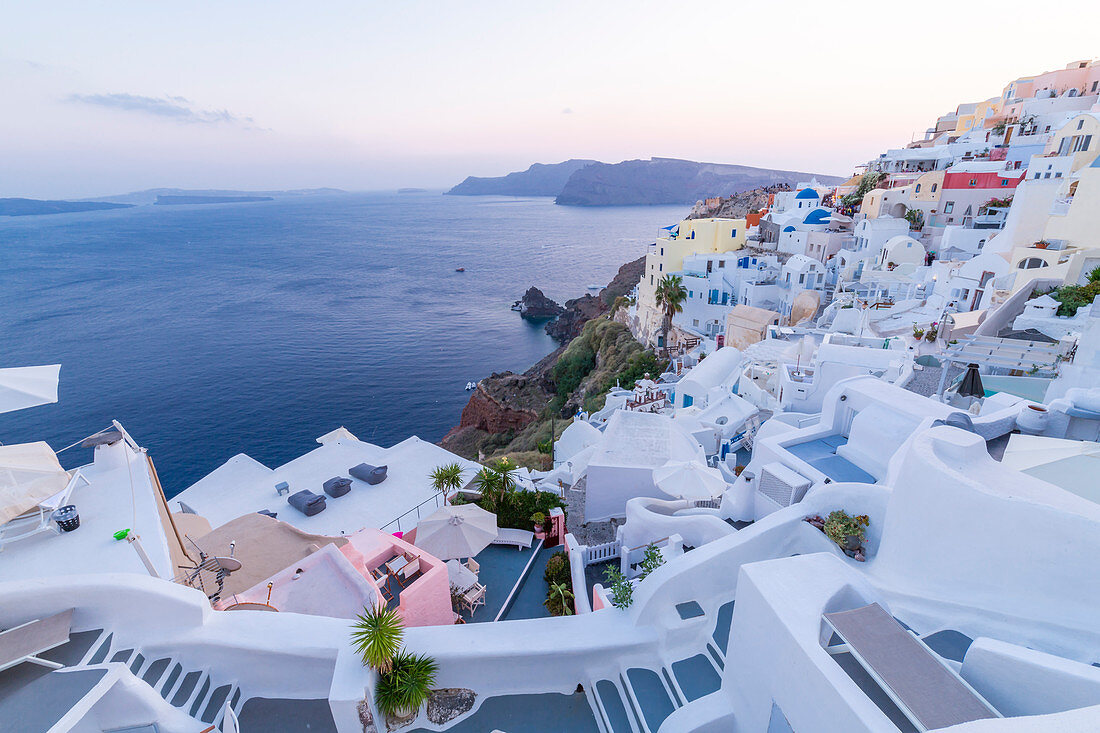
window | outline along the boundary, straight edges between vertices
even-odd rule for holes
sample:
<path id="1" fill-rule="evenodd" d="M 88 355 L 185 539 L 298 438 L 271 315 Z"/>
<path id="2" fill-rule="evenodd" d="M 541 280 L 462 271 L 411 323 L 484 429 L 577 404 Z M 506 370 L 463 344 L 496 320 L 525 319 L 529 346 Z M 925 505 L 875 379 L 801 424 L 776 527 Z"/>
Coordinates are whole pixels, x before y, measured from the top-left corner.
<path id="1" fill-rule="evenodd" d="M 1002 179 L 1000 185 L 1003 186 L 1008 186 L 1009 181 L 1007 180 L 1009 179 Z"/>
<path id="2" fill-rule="evenodd" d="M 804 284 L 805 278 L 805 274 L 800 274 L 799 277 L 799 284 Z"/>
<path id="3" fill-rule="evenodd" d="M 664 254 L 664 247 L 660 248 L 660 255 L 663 256 Z"/>
<path id="4" fill-rule="evenodd" d="M 1018 269 L 1035 269 L 1047 266 L 1047 264 L 1043 259 L 1035 257 L 1031 257 L 1020 261 L 1017 266 Z"/>
<path id="5" fill-rule="evenodd" d="M 1093 92 L 1097 91 L 1098 85 L 1099 83 L 1100 85 L 1100 81 L 1094 81 L 1092 84 L 1090 91 L 1094 91 Z"/>
<path id="6" fill-rule="evenodd" d="M 969 183 L 968 185 L 972 187 L 976 186 L 977 182 L 976 179 L 971 178 L 973 179 L 969 179 Z"/>
<path id="7" fill-rule="evenodd" d="M 921 184 L 917 183 L 915 186 L 915 193 L 919 193 L 921 190 Z"/>
<path id="8" fill-rule="evenodd" d="M 1041 174 L 1037 172 L 1037 173 L 1034 174 L 1033 178 L 1035 179 L 1039 179 Z"/>
<path id="9" fill-rule="evenodd" d="M 724 268 L 725 264 L 725 261 L 723 260 L 719 260 L 718 265 L 719 268 Z"/>
<path id="10" fill-rule="evenodd" d="M 1054 176 L 1055 178 L 1059 178 L 1062 177 L 1062 172 L 1055 172 Z"/>
<path id="11" fill-rule="evenodd" d="M 1081 130 L 1083 128 L 1083 124 L 1084 120 L 1082 119 L 1083 120 L 1079 120 L 1077 127 L 1078 130 Z"/>
<path id="12" fill-rule="evenodd" d="M 737 231 L 738 230 L 734 229 L 732 230 L 731 231 L 731 238 L 736 238 L 737 236 Z"/>
<path id="13" fill-rule="evenodd" d="M 688 296 L 689 298 L 693 298 L 694 296 L 694 292 L 690 290 L 688 292 Z"/>
<path id="14" fill-rule="evenodd" d="M 659 266 L 659 271 L 663 271 L 663 263 L 660 263 Z"/>
<path id="15" fill-rule="evenodd" d="M 953 200 L 945 203 L 944 208 L 944 213 L 949 214 L 953 212 L 954 204 Z"/>
<path id="16" fill-rule="evenodd" d="M 933 193 L 937 191 L 938 185 L 939 184 L 933 183 L 931 187 L 931 192 Z"/>
<path id="17" fill-rule="evenodd" d="M 652 286 L 654 283 L 654 277 L 651 273 L 650 280 Z"/>
<path id="18" fill-rule="evenodd" d="M 1044 179 L 1048 179 L 1051 177 L 1051 173 L 1049 171 L 1044 174 Z"/>
<path id="19" fill-rule="evenodd" d="M 693 319 L 693 323 L 692 321 L 694 327 L 698 327 L 699 325 L 699 320 L 697 319 Z"/>

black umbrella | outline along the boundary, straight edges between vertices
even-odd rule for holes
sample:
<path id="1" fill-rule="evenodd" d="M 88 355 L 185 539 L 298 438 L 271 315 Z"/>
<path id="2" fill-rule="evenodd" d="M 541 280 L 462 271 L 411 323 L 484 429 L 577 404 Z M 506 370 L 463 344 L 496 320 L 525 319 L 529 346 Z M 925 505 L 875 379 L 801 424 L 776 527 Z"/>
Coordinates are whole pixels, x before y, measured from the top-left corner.
<path id="1" fill-rule="evenodd" d="M 959 384 L 957 391 L 958 396 L 971 396 L 981 398 L 985 396 L 985 390 L 978 369 L 978 365 L 974 363 L 970 363 L 966 373 Z"/>

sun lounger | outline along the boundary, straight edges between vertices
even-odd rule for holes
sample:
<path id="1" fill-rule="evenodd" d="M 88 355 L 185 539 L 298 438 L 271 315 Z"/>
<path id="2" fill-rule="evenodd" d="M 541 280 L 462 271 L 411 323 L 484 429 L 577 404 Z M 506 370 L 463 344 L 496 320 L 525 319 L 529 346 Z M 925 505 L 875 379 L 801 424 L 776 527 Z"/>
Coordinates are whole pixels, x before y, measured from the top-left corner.
<path id="1" fill-rule="evenodd" d="M 498 531 L 498 537 L 490 544 L 499 545 L 510 545 L 515 546 L 519 549 L 524 548 L 530 548 L 533 542 L 534 536 L 533 532 L 511 528 L 503 528 Z"/>
<path id="2" fill-rule="evenodd" d="M 363 463 L 349 469 L 348 473 L 353 477 L 372 485 L 380 484 L 387 476 L 388 467 L 384 465 L 382 466 L 374 466 L 370 464 Z"/>
<path id="3" fill-rule="evenodd" d="M 326 498 L 307 489 L 298 492 L 289 496 L 287 500 L 289 504 L 300 511 L 307 516 L 313 516 L 323 511 L 326 507 Z"/>
<path id="4" fill-rule="evenodd" d="M 351 489 L 351 480 L 345 477 L 334 477 L 324 482 L 323 489 L 325 493 L 334 498 L 340 497 L 348 493 Z"/>
<path id="5" fill-rule="evenodd" d="M 823 617 L 826 623 L 845 644 L 829 648 L 830 653 L 850 652 L 852 656 L 869 674 L 919 731 L 940 729 L 975 720 L 1003 717 L 952 669 L 945 664 L 916 636 L 905 629 L 881 606 L 875 603 L 857 609 L 827 614 Z"/>
<path id="6" fill-rule="evenodd" d="M 0 670 L 8 669 L 24 662 L 30 662 L 53 669 L 61 669 L 64 665 L 48 660 L 39 658 L 37 655 L 68 642 L 69 640 L 73 610 L 71 609 L 44 619 L 31 621 L 0 633 Z"/>

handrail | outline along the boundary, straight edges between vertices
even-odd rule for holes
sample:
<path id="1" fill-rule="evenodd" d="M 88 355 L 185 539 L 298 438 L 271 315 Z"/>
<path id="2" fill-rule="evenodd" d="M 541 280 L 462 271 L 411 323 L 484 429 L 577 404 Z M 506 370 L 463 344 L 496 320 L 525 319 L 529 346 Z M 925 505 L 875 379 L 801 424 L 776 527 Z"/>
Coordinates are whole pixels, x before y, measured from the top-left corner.
<path id="1" fill-rule="evenodd" d="M 379 527 L 380 531 L 386 531 L 392 524 L 397 523 L 397 531 L 402 531 L 400 524 L 400 520 L 415 511 L 417 514 L 417 519 L 420 520 L 420 508 L 429 502 L 434 502 L 434 507 L 439 507 L 439 498 L 443 492 L 438 492 L 432 497 L 423 501 L 411 509 L 405 512 L 394 519 Z M 446 499 L 444 496 L 444 503 L 446 503 Z"/>

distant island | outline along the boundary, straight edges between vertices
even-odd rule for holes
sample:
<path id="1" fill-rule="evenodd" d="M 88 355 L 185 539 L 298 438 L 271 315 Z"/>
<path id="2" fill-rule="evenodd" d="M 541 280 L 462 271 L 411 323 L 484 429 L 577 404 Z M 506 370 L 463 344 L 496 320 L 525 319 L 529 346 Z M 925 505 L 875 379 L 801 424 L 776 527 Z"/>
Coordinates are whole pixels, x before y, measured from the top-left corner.
<path id="1" fill-rule="evenodd" d="M 724 197 L 750 190 L 778 184 L 794 185 L 815 178 L 822 184 L 840 183 L 843 179 L 835 176 L 729 164 L 704 163 L 670 158 L 652 158 L 648 160 L 633 160 L 612 164 L 589 160 L 573 160 L 551 165 L 535 164 L 526 170 L 495 178 L 469 177 L 447 193 L 465 195 L 554 196 L 556 204 L 582 206 L 648 205 L 666 204 L 690 205 L 707 198 Z"/>
<path id="2" fill-rule="evenodd" d="M 0 216 L 19 216 L 42 215 L 126 208 L 130 208 L 132 204 L 54 200 L 38 200 L 22 198 L 0 198 Z"/>
<path id="3" fill-rule="evenodd" d="M 182 205 L 205 204 L 240 203 L 267 201 L 275 200 L 270 196 L 213 196 L 191 195 L 159 195 L 153 203 L 157 205 Z"/>
<path id="4" fill-rule="evenodd" d="M 330 188 L 249 191 L 224 189 L 205 189 L 156 188 L 122 194 L 84 199 L 88 201 L 120 203 L 136 205 L 156 204 L 160 197 L 228 197 L 232 198 L 253 197 L 264 197 L 263 201 L 271 198 L 333 195 L 346 194 L 342 189 Z M 210 201 L 198 203 L 215 203 Z"/>
<path id="5" fill-rule="evenodd" d="M 429 190 L 423 188 L 407 187 L 397 189 L 397 194 L 406 194 L 425 193 Z"/>
<path id="6" fill-rule="evenodd" d="M 471 176 L 449 190 L 446 194 L 455 195 L 500 195 L 523 196 L 557 196 L 572 175 L 586 166 L 598 162 L 593 160 L 572 159 L 556 164 L 533 164 L 526 171 L 510 173 L 500 177 L 477 177 Z"/>

